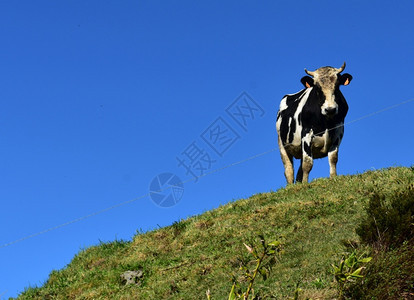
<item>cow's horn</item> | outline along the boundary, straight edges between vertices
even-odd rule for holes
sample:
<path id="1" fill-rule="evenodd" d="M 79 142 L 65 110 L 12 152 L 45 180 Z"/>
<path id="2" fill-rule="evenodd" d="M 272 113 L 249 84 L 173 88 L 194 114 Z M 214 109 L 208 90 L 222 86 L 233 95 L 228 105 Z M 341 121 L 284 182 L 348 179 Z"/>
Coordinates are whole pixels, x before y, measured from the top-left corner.
<path id="1" fill-rule="evenodd" d="M 337 70 L 338 74 L 342 72 L 345 68 L 346 67 L 346 63 L 344 62 L 342 66 L 338 69 Z"/>
<path id="2" fill-rule="evenodd" d="M 305 67 L 305 72 L 309 75 L 313 77 L 315 75 L 315 71 L 308 71 Z"/>

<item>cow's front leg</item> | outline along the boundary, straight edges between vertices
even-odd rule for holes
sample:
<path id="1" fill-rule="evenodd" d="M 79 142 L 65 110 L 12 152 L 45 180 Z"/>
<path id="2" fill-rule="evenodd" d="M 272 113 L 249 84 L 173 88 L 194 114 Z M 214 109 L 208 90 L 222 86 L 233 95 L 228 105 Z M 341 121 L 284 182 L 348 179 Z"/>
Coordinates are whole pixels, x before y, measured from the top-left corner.
<path id="1" fill-rule="evenodd" d="M 333 177 L 337 175 L 336 167 L 338 160 L 338 147 L 335 147 L 334 149 L 328 152 L 328 156 L 330 169 L 330 177 Z"/>
<path id="2" fill-rule="evenodd" d="M 289 155 L 284 147 L 284 146 L 279 136 L 278 140 L 280 152 L 282 160 L 285 170 L 285 176 L 288 184 L 292 184 L 294 180 L 293 158 L 292 155 Z"/>
<path id="3" fill-rule="evenodd" d="M 312 155 L 311 146 L 313 136 L 313 132 L 311 130 L 310 132 L 306 134 L 304 138 L 302 138 L 302 154 L 301 165 L 298 171 L 296 181 L 299 182 L 308 182 L 309 178 L 309 174 L 312 169 L 313 165 L 313 159 Z"/>

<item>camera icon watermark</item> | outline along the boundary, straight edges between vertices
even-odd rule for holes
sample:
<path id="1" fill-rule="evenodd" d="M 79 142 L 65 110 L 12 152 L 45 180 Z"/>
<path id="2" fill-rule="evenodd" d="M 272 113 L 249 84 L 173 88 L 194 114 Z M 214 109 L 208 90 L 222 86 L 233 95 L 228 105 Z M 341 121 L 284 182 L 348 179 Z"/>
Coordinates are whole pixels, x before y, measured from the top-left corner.
<path id="1" fill-rule="evenodd" d="M 184 192 L 184 185 L 180 178 L 176 175 L 172 173 L 166 172 L 158 175 L 154 177 L 150 184 L 149 191 L 150 189 L 150 197 L 155 204 L 161 207 L 171 207 L 175 205 L 182 199 Z"/>

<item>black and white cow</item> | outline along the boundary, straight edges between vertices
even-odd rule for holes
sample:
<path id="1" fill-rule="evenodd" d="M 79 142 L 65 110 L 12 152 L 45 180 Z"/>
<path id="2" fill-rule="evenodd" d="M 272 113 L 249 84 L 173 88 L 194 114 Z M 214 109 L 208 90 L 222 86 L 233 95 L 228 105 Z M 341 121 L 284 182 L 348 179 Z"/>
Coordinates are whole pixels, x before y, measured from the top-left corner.
<path id="1" fill-rule="evenodd" d="M 338 149 L 344 133 L 344 120 L 348 110 L 348 105 L 339 88 L 340 85 L 348 85 L 352 79 L 351 74 L 340 74 L 345 68 L 345 62 L 341 68 L 322 67 L 313 72 L 305 70 L 309 76 L 302 77 L 301 82 L 306 88 L 297 93 L 286 95 L 281 101 L 277 117 L 276 127 L 278 135 L 278 142 L 282 160 L 284 165 L 286 179 L 289 184 L 294 182 L 293 157 L 302 160 L 296 178 L 297 182 L 308 182 L 308 177 L 313 165 L 313 159 L 329 156 L 330 177 L 336 176 L 336 166 L 338 159 Z"/>

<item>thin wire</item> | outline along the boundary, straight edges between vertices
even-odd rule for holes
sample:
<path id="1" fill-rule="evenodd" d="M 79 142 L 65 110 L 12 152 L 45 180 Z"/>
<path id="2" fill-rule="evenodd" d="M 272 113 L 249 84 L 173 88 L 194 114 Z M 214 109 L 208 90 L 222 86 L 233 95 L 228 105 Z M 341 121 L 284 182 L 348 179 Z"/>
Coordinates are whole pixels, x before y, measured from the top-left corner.
<path id="1" fill-rule="evenodd" d="M 347 123 L 347 125 L 357 122 L 362 120 L 373 116 L 386 111 L 393 109 L 408 103 L 414 101 L 414 97 L 413 99 L 411 99 L 398 103 L 377 111 L 364 116 L 353 120 Z"/>
<path id="2" fill-rule="evenodd" d="M 49 232 L 69 225 L 82 221 L 86 219 L 103 213 L 119 207 L 136 201 L 146 197 L 150 195 L 150 193 L 141 196 L 133 199 L 131 200 L 125 201 L 98 211 L 92 213 L 72 220 L 50 228 L 44 230 L 24 237 L 0 246 L 0 248 L 3 248 L 14 244 Z"/>
<path id="3" fill-rule="evenodd" d="M 84 220 L 106 212 L 125 205 L 135 202 L 151 195 L 151 192 L 138 197 L 131 200 L 125 201 L 112 206 L 72 220 L 30 235 L 21 238 L 5 244 L 0 245 L 0 249 L 4 248 L 23 241 L 64 227 Z M 183 184 L 188 182 L 195 181 L 206 176 L 219 172 L 226 169 L 246 162 L 268 154 L 277 150 L 278 146 L 274 148 L 269 150 L 252 156 L 237 162 L 232 163 L 223 167 L 215 169 L 211 171 L 194 178 L 189 179 L 181 182 Z M 336 129 L 343 126 L 358 122 L 365 119 L 390 110 L 414 101 L 414 98 L 385 108 L 353 120 L 344 124 L 328 129 L 328 131 Z M 161 192 L 171 188 L 171 186 L 167 187 L 153 192 Z M 324 132 L 320 132 L 317 134 L 321 134 Z"/>

